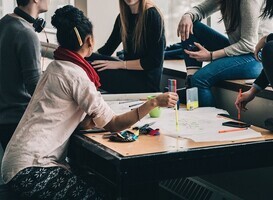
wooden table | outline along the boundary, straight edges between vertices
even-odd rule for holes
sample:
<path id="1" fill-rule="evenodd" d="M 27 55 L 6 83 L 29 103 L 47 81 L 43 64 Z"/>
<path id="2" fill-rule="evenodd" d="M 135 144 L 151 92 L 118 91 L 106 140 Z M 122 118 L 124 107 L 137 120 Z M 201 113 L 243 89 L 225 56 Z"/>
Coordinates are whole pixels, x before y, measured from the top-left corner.
<path id="1" fill-rule="evenodd" d="M 159 181 L 174 178 L 195 176 L 229 171 L 271 166 L 273 165 L 273 159 L 269 152 L 273 152 L 273 134 L 263 129 L 253 128 L 262 132 L 263 136 L 262 138 L 251 139 L 242 141 L 216 142 L 211 142 L 197 143 L 187 139 L 177 139 L 162 134 L 159 136 L 153 136 L 143 135 L 139 137 L 137 141 L 129 143 L 115 143 L 102 138 L 103 133 L 89 134 L 74 134 L 72 138 L 69 153 L 70 162 L 74 165 L 92 173 L 106 184 L 108 189 L 113 193 L 113 199 L 158 199 L 157 185 Z"/>

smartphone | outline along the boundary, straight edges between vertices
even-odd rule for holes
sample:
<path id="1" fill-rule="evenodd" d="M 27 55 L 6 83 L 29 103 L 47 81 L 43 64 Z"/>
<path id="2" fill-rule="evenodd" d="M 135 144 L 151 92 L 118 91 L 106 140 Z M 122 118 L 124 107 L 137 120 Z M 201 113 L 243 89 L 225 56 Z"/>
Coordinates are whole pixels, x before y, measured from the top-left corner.
<path id="1" fill-rule="evenodd" d="M 187 46 L 187 50 L 192 51 L 199 51 L 199 49 L 196 45 L 192 44 L 190 44 Z"/>
<path id="2" fill-rule="evenodd" d="M 227 122 L 223 122 L 222 125 L 225 126 L 234 127 L 243 128 L 250 127 L 250 124 L 245 123 L 241 122 L 233 121 L 229 121 Z"/>

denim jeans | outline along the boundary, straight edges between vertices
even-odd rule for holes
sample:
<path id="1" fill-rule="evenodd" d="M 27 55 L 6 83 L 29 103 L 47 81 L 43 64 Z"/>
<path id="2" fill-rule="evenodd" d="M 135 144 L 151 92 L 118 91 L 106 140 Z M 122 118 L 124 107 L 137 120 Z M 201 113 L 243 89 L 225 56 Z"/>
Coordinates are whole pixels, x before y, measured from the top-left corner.
<path id="1" fill-rule="evenodd" d="M 191 87 L 198 87 L 199 101 L 199 105 L 204 107 L 205 106 L 215 106 L 214 98 L 211 91 L 211 87 L 217 83 L 224 80 L 245 79 L 252 79 L 256 78 L 260 73 L 262 69 L 261 63 L 255 60 L 253 53 L 248 53 L 250 54 L 246 54 L 235 56 L 229 56 L 217 59 L 203 67 L 198 70 L 192 77 L 191 82 Z M 226 47 L 230 45 L 229 41 L 226 37 L 200 22 L 195 22 L 193 27 L 194 35 L 191 35 L 189 39 L 184 42 L 183 43 L 185 49 L 189 44 L 193 44 L 193 42 L 197 42 L 204 46 L 207 50 L 211 51 L 215 51 Z M 186 66 L 202 66 L 202 62 L 199 62 L 192 58 L 185 56 L 185 60 Z"/>

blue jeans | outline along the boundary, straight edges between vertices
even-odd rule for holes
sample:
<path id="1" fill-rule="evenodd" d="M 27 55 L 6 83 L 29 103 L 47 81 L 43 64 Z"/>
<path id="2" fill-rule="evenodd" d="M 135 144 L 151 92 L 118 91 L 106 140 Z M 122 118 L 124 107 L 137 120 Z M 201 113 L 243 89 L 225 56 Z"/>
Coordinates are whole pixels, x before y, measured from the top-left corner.
<path id="1" fill-rule="evenodd" d="M 248 53 L 250 54 L 246 54 L 235 56 L 229 56 L 218 59 L 212 62 L 201 68 L 203 62 L 199 62 L 194 59 L 185 56 L 185 60 L 186 66 L 200 66 L 200 69 L 192 76 L 191 83 L 191 87 L 198 87 L 199 101 L 199 105 L 204 107 L 205 106 L 215 106 L 214 98 L 211 91 L 211 87 L 219 82 L 224 80 L 245 79 L 252 79 L 257 78 L 260 73 L 262 69 L 261 63 L 255 60 L 253 53 Z M 193 42 L 197 42 L 204 46 L 207 50 L 211 51 L 215 51 L 226 47 L 230 45 L 229 40 L 224 36 L 209 27 L 205 25 L 200 22 L 195 22 L 193 30 L 194 30 L 194 35 L 191 35 L 189 39 L 184 42 L 183 43 L 185 49 L 188 44 L 192 44 Z"/>

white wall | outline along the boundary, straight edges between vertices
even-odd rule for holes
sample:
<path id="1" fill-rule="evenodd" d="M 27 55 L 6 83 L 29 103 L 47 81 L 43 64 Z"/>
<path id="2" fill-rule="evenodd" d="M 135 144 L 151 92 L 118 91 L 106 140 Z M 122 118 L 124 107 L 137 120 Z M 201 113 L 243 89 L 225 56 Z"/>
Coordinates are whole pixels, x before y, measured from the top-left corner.
<path id="1" fill-rule="evenodd" d="M 119 7 L 118 0 L 88 0 L 87 3 L 87 11 L 89 19 L 91 20 L 94 26 L 95 47 L 95 50 L 103 45 L 107 40 L 112 31 L 114 23 L 116 18 L 119 13 Z"/>
<path id="2" fill-rule="evenodd" d="M 86 13 L 88 17 L 92 22 L 94 26 L 95 46 L 95 51 L 99 48 L 104 45 L 112 31 L 114 24 L 116 18 L 119 13 L 119 5 L 118 0 L 75 0 L 76 5 Z M 190 0 L 186 1 L 182 0 L 154 0 L 155 3 L 159 8 L 164 16 L 167 44 L 168 45 L 175 43 L 180 42 L 180 38 L 176 35 L 177 27 L 182 15 L 189 9 L 200 2 L 200 0 Z M 220 18 L 219 17 L 219 13 L 212 16 L 212 27 L 219 31 L 223 33 L 224 31 L 223 27 L 223 23 L 219 24 L 218 22 Z M 53 34 L 48 34 L 50 43 L 56 43 L 56 39 L 53 32 Z M 44 33 L 40 33 L 40 40 L 45 41 L 44 37 Z M 119 50 L 122 48 L 120 44 Z"/>

